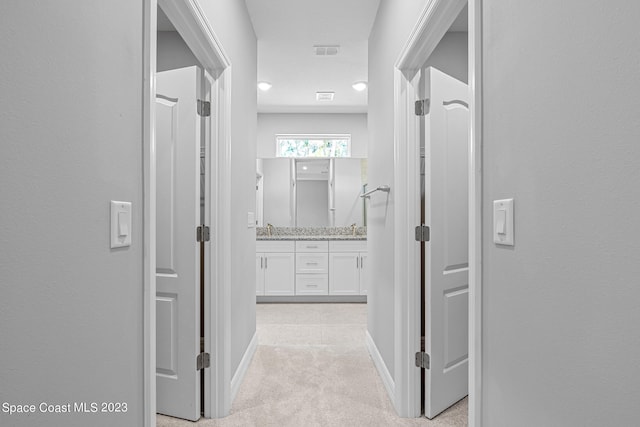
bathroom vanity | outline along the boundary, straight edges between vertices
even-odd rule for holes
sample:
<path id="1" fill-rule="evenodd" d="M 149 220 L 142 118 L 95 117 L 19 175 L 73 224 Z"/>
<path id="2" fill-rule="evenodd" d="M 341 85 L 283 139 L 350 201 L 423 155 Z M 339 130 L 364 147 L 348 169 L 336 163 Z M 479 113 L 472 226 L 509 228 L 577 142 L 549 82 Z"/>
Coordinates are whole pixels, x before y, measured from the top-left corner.
<path id="1" fill-rule="evenodd" d="M 284 227 L 276 227 L 271 230 L 261 226 L 257 231 L 256 254 L 256 294 L 259 302 L 288 301 L 292 302 L 313 301 L 326 301 L 361 302 L 366 301 L 367 267 L 367 254 L 366 229 L 362 227 L 310 227 L 306 228 Z"/>
<path id="2" fill-rule="evenodd" d="M 366 159 L 350 158 L 313 159 L 274 158 L 259 160 L 257 164 L 256 207 L 256 292 L 258 302 L 365 302 L 367 292 L 367 264 L 366 217 L 367 199 L 360 196 L 366 191 Z"/>

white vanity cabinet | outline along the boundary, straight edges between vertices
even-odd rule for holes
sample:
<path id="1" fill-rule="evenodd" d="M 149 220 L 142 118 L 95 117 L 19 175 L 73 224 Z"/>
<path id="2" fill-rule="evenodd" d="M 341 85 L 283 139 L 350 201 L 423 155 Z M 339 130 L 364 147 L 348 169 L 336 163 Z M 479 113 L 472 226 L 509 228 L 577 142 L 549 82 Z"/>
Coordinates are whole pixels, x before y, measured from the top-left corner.
<path id="1" fill-rule="evenodd" d="M 359 277 L 360 279 L 360 295 L 367 295 L 368 283 L 368 269 L 367 252 L 359 252 L 360 256 L 360 261 L 359 265 L 360 273 Z"/>
<path id="2" fill-rule="evenodd" d="M 295 293 L 295 246 L 293 241 L 256 241 L 256 294 L 262 296 L 293 296 Z"/>
<path id="3" fill-rule="evenodd" d="M 328 241 L 296 241 L 296 287 L 295 295 L 328 295 Z"/>
<path id="4" fill-rule="evenodd" d="M 256 296 L 284 296 L 332 296 L 359 297 L 367 294 L 367 240 L 289 240 L 285 241 L 259 240 L 256 243 Z"/>
<path id="5" fill-rule="evenodd" d="M 329 295 L 366 295 L 366 285 L 367 281 L 366 270 L 366 260 L 367 254 L 366 241 L 329 241 Z"/>

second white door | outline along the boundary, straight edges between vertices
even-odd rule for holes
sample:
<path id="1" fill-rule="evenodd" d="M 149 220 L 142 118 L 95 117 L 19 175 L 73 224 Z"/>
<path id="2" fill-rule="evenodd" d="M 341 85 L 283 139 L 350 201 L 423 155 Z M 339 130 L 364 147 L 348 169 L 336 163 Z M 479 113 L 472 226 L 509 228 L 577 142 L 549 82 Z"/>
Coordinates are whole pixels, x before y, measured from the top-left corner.
<path id="1" fill-rule="evenodd" d="M 200 223 L 200 172 L 201 122 L 197 112 L 197 102 L 200 84 L 201 72 L 196 66 L 157 73 L 156 128 L 157 200 L 156 206 L 157 218 L 156 243 L 157 265 L 156 281 L 157 285 L 156 308 L 157 412 L 176 417 L 192 420 L 199 420 L 201 412 L 201 382 L 196 360 L 200 350 L 200 245 L 196 240 L 196 228 Z"/>
<path id="2" fill-rule="evenodd" d="M 425 222 L 430 228 L 430 239 L 425 246 L 425 351 L 430 357 L 430 366 L 425 373 L 425 416 L 432 418 L 468 394 L 468 162 L 469 126 L 468 85 L 434 68 L 427 68 L 423 74 L 425 93 L 430 102 L 429 112 L 425 117 L 425 165 L 424 200 Z"/>

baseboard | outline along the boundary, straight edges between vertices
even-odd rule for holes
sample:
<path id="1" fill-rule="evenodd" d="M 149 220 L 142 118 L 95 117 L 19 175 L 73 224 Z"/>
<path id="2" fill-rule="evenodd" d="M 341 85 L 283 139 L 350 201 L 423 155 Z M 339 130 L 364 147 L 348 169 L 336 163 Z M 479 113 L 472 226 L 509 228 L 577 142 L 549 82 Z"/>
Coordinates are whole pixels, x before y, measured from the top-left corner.
<path id="1" fill-rule="evenodd" d="M 231 399 L 230 401 L 232 405 L 235 399 L 249 366 L 257 348 L 258 341 L 256 332 L 252 338 L 231 381 Z"/>
<path id="2" fill-rule="evenodd" d="M 392 402 L 396 402 L 395 389 L 395 384 L 393 378 L 388 370 L 380 353 L 368 330 L 366 332 L 366 343 L 369 353 L 380 376 L 391 401 Z"/>

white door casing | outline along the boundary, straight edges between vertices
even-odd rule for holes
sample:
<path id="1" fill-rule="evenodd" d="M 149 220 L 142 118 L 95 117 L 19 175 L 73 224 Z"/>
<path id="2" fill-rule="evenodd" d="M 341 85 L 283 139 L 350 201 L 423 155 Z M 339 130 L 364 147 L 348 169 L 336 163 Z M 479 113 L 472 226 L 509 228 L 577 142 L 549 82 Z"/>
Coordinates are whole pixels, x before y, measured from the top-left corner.
<path id="1" fill-rule="evenodd" d="M 196 66 L 157 73 L 156 133 L 157 185 L 157 207 L 156 250 L 157 258 L 156 281 L 156 358 L 157 412 L 185 419 L 196 420 L 200 418 L 201 389 L 200 374 L 196 369 L 196 358 L 200 351 L 200 246 L 196 239 L 196 228 L 200 221 L 200 164 L 201 122 L 197 112 L 197 102 L 200 85 L 201 72 Z"/>
<path id="2" fill-rule="evenodd" d="M 144 367 L 143 381 L 144 409 L 143 426 L 151 427 L 156 425 L 156 242 L 156 48 L 157 29 L 156 10 L 160 6 L 200 63 L 213 78 L 215 100 L 212 104 L 211 143 L 207 161 L 211 162 L 213 173 L 209 174 L 207 183 L 211 206 L 207 218 L 211 225 L 210 254 L 205 257 L 205 265 L 209 264 L 215 268 L 206 268 L 205 277 L 208 289 L 205 293 L 205 350 L 215 362 L 205 372 L 205 386 L 204 417 L 222 417 L 228 415 L 231 407 L 230 323 L 231 301 L 231 234 L 229 225 L 231 221 L 231 120 L 232 68 L 230 60 L 198 2 L 190 0 L 143 0 L 144 21 L 143 42 L 143 177 L 144 200 L 143 213 L 144 279 L 144 302 L 142 308 L 144 323 L 142 340 Z"/>
<path id="3" fill-rule="evenodd" d="M 396 212 L 394 223 L 394 309 L 394 384 L 387 388 L 394 401 L 395 408 L 401 416 L 416 417 L 420 415 L 420 407 L 424 403 L 420 397 L 420 370 L 415 368 L 413 357 L 420 340 L 420 287 L 412 285 L 419 283 L 420 271 L 420 246 L 415 243 L 412 227 L 410 233 L 406 225 L 412 226 L 420 222 L 419 209 L 420 192 L 416 188 L 419 184 L 419 132 L 418 119 L 414 114 L 414 101 L 420 97 L 414 78 L 418 74 L 465 5 L 469 4 L 469 50 L 468 54 L 469 64 L 470 127 L 469 162 L 469 205 L 470 209 L 469 228 L 469 293 L 470 297 L 469 318 L 469 427 L 482 427 L 482 274 L 481 270 L 482 248 L 481 240 L 482 161 L 482 0 L 432 0 L 426 3 L 395 64 L 394 77 L 394 197 L 396 206 L 402 206 L 402 210 Z"/>
<path id="4" fill-rule="evenodd" d="M 425 334 L 425 352 L 430 355 L 430 366 L 425 375 L 425 416 L 432 418 L 468 394 L 468 374 L 469 288 L 468 203 L 469 187 L 468 162 L 469 128 L 468 85 L 432 67 L 423 72 L 425 96 L 430 102 L 429 112 L 425 117 L 424 135 L 425 139 L 425 224 L 430 227 L 431 235 L 425 251 L 425 287 L 426 293 Z"/>

